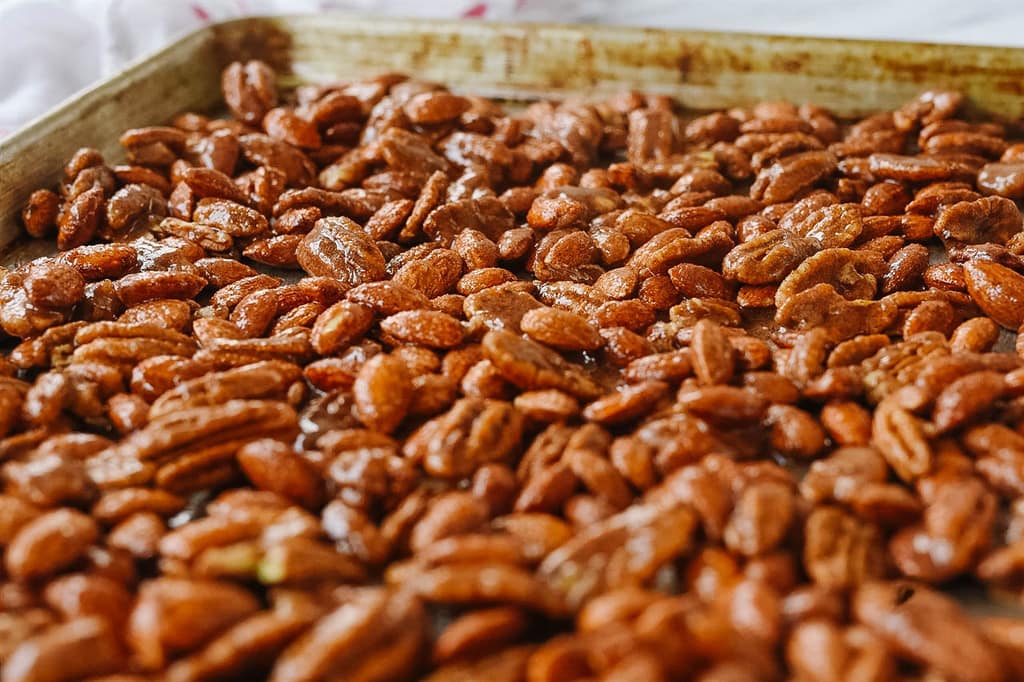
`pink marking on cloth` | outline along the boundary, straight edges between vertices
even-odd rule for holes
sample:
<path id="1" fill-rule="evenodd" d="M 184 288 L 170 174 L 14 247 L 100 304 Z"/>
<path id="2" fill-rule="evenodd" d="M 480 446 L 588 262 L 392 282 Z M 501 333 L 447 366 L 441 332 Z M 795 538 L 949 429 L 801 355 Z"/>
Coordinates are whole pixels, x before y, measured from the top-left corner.
<path id="1" fill-rule="evenodd" d="M 192 3 L 190 6 L 193 12 L 198 19 L 205 22 L 209 22 L 211 18 L 209 14 L 202 6 L 198 4 Z"/>
<path id="2" fill-rule="evenodd" d="M 478 3 L 465 11 L 464 11 L 462 16 L 466 18 L 479 18 L 485 16 L 488 8 L 487 3 Z"/>

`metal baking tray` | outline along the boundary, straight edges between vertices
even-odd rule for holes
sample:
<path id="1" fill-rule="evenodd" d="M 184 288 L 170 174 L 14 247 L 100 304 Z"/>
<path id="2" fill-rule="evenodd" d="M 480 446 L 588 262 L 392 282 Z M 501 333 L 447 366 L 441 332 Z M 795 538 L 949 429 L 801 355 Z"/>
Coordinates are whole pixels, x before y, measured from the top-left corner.
<path id="1" fill-rule="evenodd" d="M 164 123 L 181 111 L 217 112 L 221 110 L 220 73 L 233 60 L 262 59 L 276 68 L 282 89 L 310 82 L 332 82 L 398 70 L 443 83 L 460 92 L 518 100 L 576 95 L 597 96 L 630 89 L 673 96 L 695 111 L 746 105 L 767 99 L 814 103 L 848 118 L 896 107 L 929 87 L 954 88 L 967 94 L 971 110 L 1017 124 L 1024 122 L 1024 49 L 833 39 L 597 26 L 381 19 L 329 13 L 325 15 L 241 19 L 208 26 L 139 61 L 109 79 L 82 92 L 0 142 L 0 264 L 11 265 L 55 250 L 53 242 L 21 239 L 20 211 L 32 190 L 56 184 L 64 162 L 81 146 L 98 147 L 112 162 L 122 157 L 117 137 L 127 128 Z M 994 600 L 975 586 L 952 587 L 974 613 L 1020 616 L 1024 612 L 1015 598 Z"/>

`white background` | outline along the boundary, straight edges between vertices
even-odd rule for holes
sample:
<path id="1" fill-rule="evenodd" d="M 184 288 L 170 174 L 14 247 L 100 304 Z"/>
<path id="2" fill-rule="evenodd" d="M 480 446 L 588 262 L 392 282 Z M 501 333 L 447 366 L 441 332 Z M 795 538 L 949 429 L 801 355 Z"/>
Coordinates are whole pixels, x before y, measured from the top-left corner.
<path id="1" fill-rule="evenodd" d="M 536 21 L 580 21 L 667 27 L 1020 46 L 1024 48 L 1024 0 L 970 0 L 914 2 L 894 0 L 778 0 L 770 3 L 745 0 L 453 0 L 0 0 L 0 135 L 7 134 L 76 91 L 205 22 L 252 14 L 342 10 L 406 16 L 457 17 L 461 16 Z"/>

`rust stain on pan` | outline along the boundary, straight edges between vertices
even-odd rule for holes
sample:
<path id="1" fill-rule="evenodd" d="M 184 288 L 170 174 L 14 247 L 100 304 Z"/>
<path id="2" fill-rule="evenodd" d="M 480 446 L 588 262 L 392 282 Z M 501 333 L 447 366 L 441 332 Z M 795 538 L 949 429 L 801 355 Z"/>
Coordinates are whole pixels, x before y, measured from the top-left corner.
<path id="1" fill-rule="evenodd" d="M 279 69 L 299 71 L 313 67 L 337 77 L 353 77 L 374 70 L 403 68 L 486 89 L 530 96 L 582 88 L 639 87 L 686 95 L 688 87 L 696 87 L 708 107 L 744 104 L 764 94 L 757 88 L 759 81 L 772 82 L 783 96 L 802 101 L 824 94 L 835 100 L 822 102 L 844 114 L 860 114 L 929 85 L 960 87 L 984 106 L 1018 115 L 1024 110 L 1024 59 L 1020 50 L 972 47 L 731 34 L 648 29 L 446 22 L 376 21 L 338 17 L 297 17 L 233 21 L 213 28 L 222 62 L 240 55 L 263 58 Z"/>

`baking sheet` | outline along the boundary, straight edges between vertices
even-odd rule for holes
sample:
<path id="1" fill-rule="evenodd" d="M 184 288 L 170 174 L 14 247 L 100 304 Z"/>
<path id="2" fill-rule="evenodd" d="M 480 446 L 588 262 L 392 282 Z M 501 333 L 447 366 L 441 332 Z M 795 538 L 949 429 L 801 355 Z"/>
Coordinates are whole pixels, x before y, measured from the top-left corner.
<path id="1" fill-rule="evenodd" d="M 673 96 L 692 109 L 703 110 L 745 105 L 769 98 L 816 103 L 848 117 L 896 107 L 928 87 L 956 88 L 966 93 L 972 109 L 1016 124 L 1024 113 L 1024 49 L 825 39 L 610 27 L 380 19 L 335 15 L 243 19 L 209 26 L 138 62 L 112 78 L 76 96 L 0 143 L 0 263 L 10 266 L 55 251 L 53 242 L 20 239 L 19 211 L 32 190 L 55 184 L 65 160 L 80 146 L 96 146 L 113 162 L 123 157 L 117 139 L 126 128 L 163 123 L 181 110 L 208 112 L 220 106 L 220 71 L 231 60 L 258 58 L 276 67 L 284 89 L 305 82 L 331 82 L 397 70 L 449 84 L 455 91 L 517 99 L 585 94 L 593 96 L 630 89 Z M 950 587 L 972 611 L 987 615 L 1024 615 L 1018 599 L 987 597 L 976 584 Z"/>

